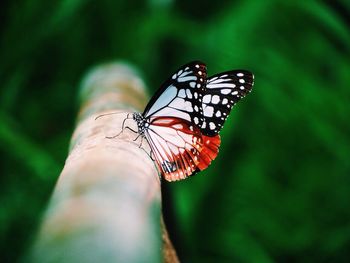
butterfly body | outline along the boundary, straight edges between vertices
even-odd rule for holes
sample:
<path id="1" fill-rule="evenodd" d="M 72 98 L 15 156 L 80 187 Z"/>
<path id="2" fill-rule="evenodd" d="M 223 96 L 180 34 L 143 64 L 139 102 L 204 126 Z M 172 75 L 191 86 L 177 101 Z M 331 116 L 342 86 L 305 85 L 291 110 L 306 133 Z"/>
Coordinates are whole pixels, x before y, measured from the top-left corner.
<path id="1" fill-rule="evenodd" d="M 162 176 L 169 181 L 174 181 L 184 179 L 202 170 L 206 169 L 217 156 L 221 142 L 219 133 L 234 104 L 236 103 L 250 91 L 253 84 L 253 76 L 249 71 L 240 70 L 224 72 L 207 78 L 206 67 L 204 63 L 197 61 L 186 64 L 182 67 L 165 82 L 152 98 L 146 107 L 143 113 L 134 113 L 133 118 L 137 125 L 139 135 L 144 137 L 148 142 Z"/>
<path id="2" fill-rule="evenodd" d="M 133 114 L 133 119 L 137 124 L 138 129 L 138 133 L 142 136 L 144 136 L 145 130 L 146 132 L 148 125 L 149 127 L 149 121 L 144 118 L 141 113 L 136 112 L 134 113 Z"/>

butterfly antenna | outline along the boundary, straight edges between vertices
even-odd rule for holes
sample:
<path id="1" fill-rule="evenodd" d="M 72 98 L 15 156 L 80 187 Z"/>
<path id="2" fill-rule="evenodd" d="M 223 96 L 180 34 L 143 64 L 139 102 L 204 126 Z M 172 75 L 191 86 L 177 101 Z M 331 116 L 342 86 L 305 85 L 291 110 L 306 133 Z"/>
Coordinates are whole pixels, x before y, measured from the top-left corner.
<path id="1" fill-rule="evenodd" d="M 130 113 L 128 113 L 126 119 L 125 117 L 122 123 L 122 127 L 121 131 L 117 134 L 113 136 L 106 136 L 107 139 L 112 139 L 118 137 L 122 132 L 123 134 L 124 129 L 128 129 L 135 133 L 139 133 L 138 132 L 134 130 L 127 126 L 125 128 L 125 123 L 127 119 L 133 119 L 129 117 Z M 109 115 L 114 114 L 112 113 L 110 114 L 106 114 L 104 115 Z M 116 112 L 115 114 L 117 114 Z M 100 117 L 99 115 L 98 117 Z"/>
<path id="2" fill-rule="evenodd" d="M 102 114 L 96 117 L 95 120 L 96 120 L 102 117 L 110 115 L 121 114 L 126 114 L 126 112 L 114 112 L 110 113 Z"/>
<path id="3" fill-rule="evenodd" d="M 142 135 L 141 140 L 139 147 L 140 149 L 142 146 L 142 145 L 144 137 Z"/>

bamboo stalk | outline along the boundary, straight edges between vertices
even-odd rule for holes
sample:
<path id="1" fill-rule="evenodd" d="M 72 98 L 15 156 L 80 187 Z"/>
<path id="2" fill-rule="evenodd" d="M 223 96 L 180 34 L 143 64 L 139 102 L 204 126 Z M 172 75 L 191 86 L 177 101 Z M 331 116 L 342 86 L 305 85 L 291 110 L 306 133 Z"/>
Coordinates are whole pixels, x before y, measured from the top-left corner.
<path id="1" fill-rule="evenodd" d="M 81 107 L 76 128 L 72 137 L 70 151 L 62 172 L 57 182 L 55 189 L 31 254 L 32 262 L 155 262 L 178 262 L 177 258 L 165 229 L 161 225 L 161 194 L 160 181 L 155 167 L 148 155 L 149 150 L 144 142 L 143 149 L 139 148 L 140 141 L 133 141 L 138 135 L 127 129 L 114 139 L 106 139 L 121 132 L 121 125 L 127 113 L 96 117 L 102 114 L 114 112 L 127 112 L 142 111 L 147 100 L 145 93 L 145 86 L 134 69 L 124 64 L 116 63 L 101 66 L 92 70 L 83 81 L 81 93 Z M 126 125 L 133 129 L 138 130 L 133 120 L 126 120 Z M 165 248 L 162 255 L 162 246 Z M 163 232 L 163 245 L 161 232 Z"/>

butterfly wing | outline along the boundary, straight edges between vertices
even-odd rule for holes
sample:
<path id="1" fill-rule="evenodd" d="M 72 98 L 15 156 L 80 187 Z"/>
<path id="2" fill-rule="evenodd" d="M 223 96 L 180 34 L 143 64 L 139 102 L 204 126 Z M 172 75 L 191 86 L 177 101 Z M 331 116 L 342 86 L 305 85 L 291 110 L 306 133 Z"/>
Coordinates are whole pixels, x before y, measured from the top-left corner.
<path id="1" fill-rule="evenodd" d="M 196 125 L 201 126 L 203 121 L 202 104 L 202 98 L 205 90 L 206 74 L 206 67 L 204 63 L 198 61 L 194 61 L 183 66 L 164 83 L 152 98 L 146 107 L 143 115 L 145 118 L 168 117 L 180 118 Z"/>
<path id="2" fill-rule="evenodd" d="M 246 94 L 250 92 L 252 88 L 254 78 L 251 72 L 244 70 L 234 70 L 214 75 L 207 79 L 206 90 L 202 101 L 203 115 L 204 119 L 201 128 L 202 133 L 207 136 L 215 136 L 219 133 L 233 106 L 242 98 L 246 96 Z"/>
<path id="3" fill-rule="evenodd" d="M 163 84 L 153 97 L 142 114 L 148 124 L 144 132 L 146 138 L 150 145 L 160 171 L 165 179 L 169 181 L 176 181 L 187 177 L 207 168 L 211 162 L 216 158 L 220 144 L 220 138 L 218 134 L 233 105 L 251 89 L 253 82 L 253 75 L 247 71 L 231 71 L 215 75 L 208 80 L 206 78 L 206 67 L 203 63 L 195 61 L 185 65 Z"/>
<path id="4" fill-rule="evenodd" d="M 217 156 L 220 143 L 220 139 L 219 135 L 212 137 L 203 136 L 199 128 L 191 123 L 182 119 L 170 117 L 158 117 L 153 119 L 145 133 L 147 139 L 155 156 L 159 168 L 164 178 L 168 181 L 174 181 L 184 179 L 193 174 L 208 167 L 212 160 Z"/>

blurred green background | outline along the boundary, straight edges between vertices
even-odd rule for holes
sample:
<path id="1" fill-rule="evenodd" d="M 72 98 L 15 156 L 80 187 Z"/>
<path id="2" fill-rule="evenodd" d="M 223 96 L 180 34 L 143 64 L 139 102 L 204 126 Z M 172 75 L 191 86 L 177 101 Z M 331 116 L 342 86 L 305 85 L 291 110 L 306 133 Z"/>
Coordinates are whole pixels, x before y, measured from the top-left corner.
<path id="1" fill-rule="evenodd" d="M 151 94 L 175 70 L 184 63 L 197 59 L 207 62 L 209 75 L 225 70 L 241 68 L 255 72 L 255 85 L 252 92 L 233 111 L 222 132 L 222 148 L 217 160 L 205 171 L 185 181 L 165 185 L 165 213 L 170 232 L 182 262 L 349 262 L 350 258 L 350 102 L 350 2 L 345 0 L 333 1 L 182 1 L 162 0 L 134 1 L 94 1 L 72 0 L 50 1 L 28 0 L 24 1 L 2 1 L 0 9 L 0 155 L 0 222 L 1 262 L 14 262 L 22 257 L 30 244 L 57 178 L 63 166 L 78 107 L 77 99 L 80 81 L 88 69 L 95 65 L 117 59 L 124 59 L 136 65 L 143 73 Z"/>

